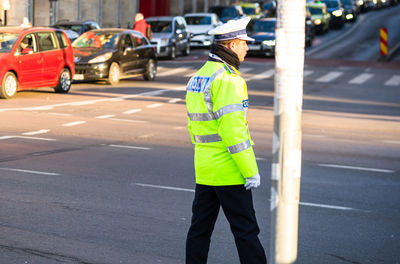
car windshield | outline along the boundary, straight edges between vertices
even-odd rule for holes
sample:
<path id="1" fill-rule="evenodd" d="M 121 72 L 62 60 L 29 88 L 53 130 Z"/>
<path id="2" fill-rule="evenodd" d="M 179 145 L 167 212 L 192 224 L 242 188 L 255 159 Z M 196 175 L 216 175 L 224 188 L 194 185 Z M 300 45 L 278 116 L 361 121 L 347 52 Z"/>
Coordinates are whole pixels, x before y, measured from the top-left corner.
<path id="1" fill-rule="evenodd" d="M 254 9 L 256 8 L 246 7 L 242 7 L 244 13 L 248 15 L 254 15 L 256 10 Z"/>
<path id="2" fill-rule="evenodd" d="M 254 23 L 249 23 L 247 30 L 250 32 L 258 33 L 259 32 L 274 32 L 275 30 L 275 21 L 267 21 L 257 20 L 259 21 L 254 21 Z"/>
<path id="3" fill-rule="evenodd" d="M 329 8 L 334 8 L 339 7 L 339 6 L 337 1 L 326 1 L 322 2 L 325 3 L 328 9 Z"/>
<path id="4" fill-rule="evenodd" d="M 76 39 L 71 45 L 75 48 L 100 48 L 105 49 L 114 47 L 118 41 L 118 33 L 120 32 L 94 32 L 88 31 L 90 32 L 86 32 Z"/>
<path id="5" fill-rule="evenodd" d="M 14 46 L 20 35 L 21 34 L 9 33 L 0 33 L 0 53 L 8 53 L 11 51 Z"/>
<path id="6" fill-rule="evenodd" d="M 211 17 L 209 16 L 186 16 L 185 19 L 188 25 L 210 25 L 211 23 Z"/>
<path id="7" fill-rule="evenodd" d="M 152 32 L 155 33 L 171 33 L 172 31 L 172 25 L 171 21 L 149 21 L 148 24 L 150 24 Z"/>
<path id="8" fill-rule="evenodd" d="M 274 5 L 271 1 L 271 3 L 265 3 L 263 7 L 264 10 L 268 10 L 274 7 Z"/>
<path id="9" fill-rule="evenodd" d="M 321 15 L 322 13 L 322 9 L 320 8 L 309 7 L 309 10 L 312 15 Z"/>
<path id="10" fill-rule="evenodd" d="M 341 3 L 345 5 L 352 5 L 352 0 L 341 0 Z"/>
<path id="11" fill-rule="evenodd" d="M 80 25 L 57 25 L 54 27 L 64 30 L 71 30 L 77 32 L 79 34 L 83 33 L 82 32 L 82 26 Z"/>

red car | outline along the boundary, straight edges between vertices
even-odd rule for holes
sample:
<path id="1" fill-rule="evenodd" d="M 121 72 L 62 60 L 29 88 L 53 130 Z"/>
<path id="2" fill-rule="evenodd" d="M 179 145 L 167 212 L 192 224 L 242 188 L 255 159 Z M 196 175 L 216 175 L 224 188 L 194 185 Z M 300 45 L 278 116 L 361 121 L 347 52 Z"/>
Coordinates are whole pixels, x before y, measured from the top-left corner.
<path id="1" fill-rule="evenodd" d="M 58 29 L 33 27 L 29 28 L 21 27 L 0 27 L 0 98 L 11 98 L 20 90 L 25 90 L 43 87 L 54 87 L 56 93 L 67 93 L 70 89 L 72 78 L 75 72 L 73 51 L 70 41 L 64 32 Z"/>

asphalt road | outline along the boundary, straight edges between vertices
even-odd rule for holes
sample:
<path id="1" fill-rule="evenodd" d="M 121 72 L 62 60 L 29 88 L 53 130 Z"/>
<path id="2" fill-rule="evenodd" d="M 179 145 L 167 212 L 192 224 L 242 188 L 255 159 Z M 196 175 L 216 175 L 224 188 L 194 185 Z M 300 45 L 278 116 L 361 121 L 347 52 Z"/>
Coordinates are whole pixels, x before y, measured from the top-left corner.
<path id="1" fill-rule="evenodd" d="M 50 264 L 59 263 L 118 264 L 184 263 L 184 246 L 186 233 L 190 223 L 194 184 L 193 151 L 186 128 L 185 85 L 189 78 L 203 62 L 205 50 L 194 50 L 190 57 L 180 57 L 175 61 L 161 60 L 155 82 L 146 82 L 138 78 L 124 80 L 115 88 L 100 82 L 74 84 L 69 94 L 56 94 L 49 88 L 18 93 L 14 99 L 0 101 L 0 264 Z M 323 263 L 332 264 L 361 263 L 400 263 L 400 100 L 400 78 L 398 65 L 390 62 L 384 66 L 371 61 L 355 65 L 344 62 L 338 65 L 326 60 L 312 60 L 305 65 L 303 119 L 303 154 L 300 207 L 298 263 Z M 254 191 L 254 202 L 261 230 L 260 237 L 268 255 L 270 241 L 270 173 L 273 121 L 273 59 L 249 58 L 240 68 L 248 84 L 250 100 L 249 123 L 262 180 L 262 186 Z M 239 263 L 233 239 L 226 220 L 221 213 L 216 225 L 212 240 L 209 263 L 223 264 Z"/>

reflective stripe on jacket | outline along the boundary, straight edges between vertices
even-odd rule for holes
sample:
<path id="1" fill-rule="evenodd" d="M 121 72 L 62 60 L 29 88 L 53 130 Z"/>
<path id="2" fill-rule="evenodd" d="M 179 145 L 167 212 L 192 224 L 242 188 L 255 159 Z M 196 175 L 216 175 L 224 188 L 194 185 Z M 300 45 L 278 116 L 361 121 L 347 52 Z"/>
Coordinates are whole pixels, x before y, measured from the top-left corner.
<path id="1" fill-rule="evenodd" d="M 228 64 L 217 61 L 208 61 L 191 79 L 187 86 L 186 103 L 188 114 L 188 128 L 192 141 L 195 146 L 195 163 L 196 183 L 201 184 L 215 186 L 244 184 L 246 178 L 259 174 L 250 136 L 248 130 L 246 115 L 248 106 L 248 99 L 246 83 L 239 75 L 238 71 Z"/>

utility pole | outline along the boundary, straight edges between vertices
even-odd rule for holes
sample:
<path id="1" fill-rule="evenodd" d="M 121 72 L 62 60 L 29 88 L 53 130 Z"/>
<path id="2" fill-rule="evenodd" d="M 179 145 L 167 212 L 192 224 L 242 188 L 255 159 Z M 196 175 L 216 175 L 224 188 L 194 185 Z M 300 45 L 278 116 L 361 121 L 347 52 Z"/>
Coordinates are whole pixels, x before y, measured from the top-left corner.
<path id="1" fill-rule="evenodd" d="M 278 0 L 277 7 L 275 72 L 274 84 L 275 88 L 274 109 L 273 160 L 271 176 L 272 183 L 271 188 L 271 219 L 270 264 L 292 264 L 296 262 L 298 241 L 298 222 L 300 193 L 301 161 L 302 152 L 301 147 L 301 137 L 302 133 L 301 122 L 303 87 L 304 53 L 305 37 L 305 0 Z"/>

